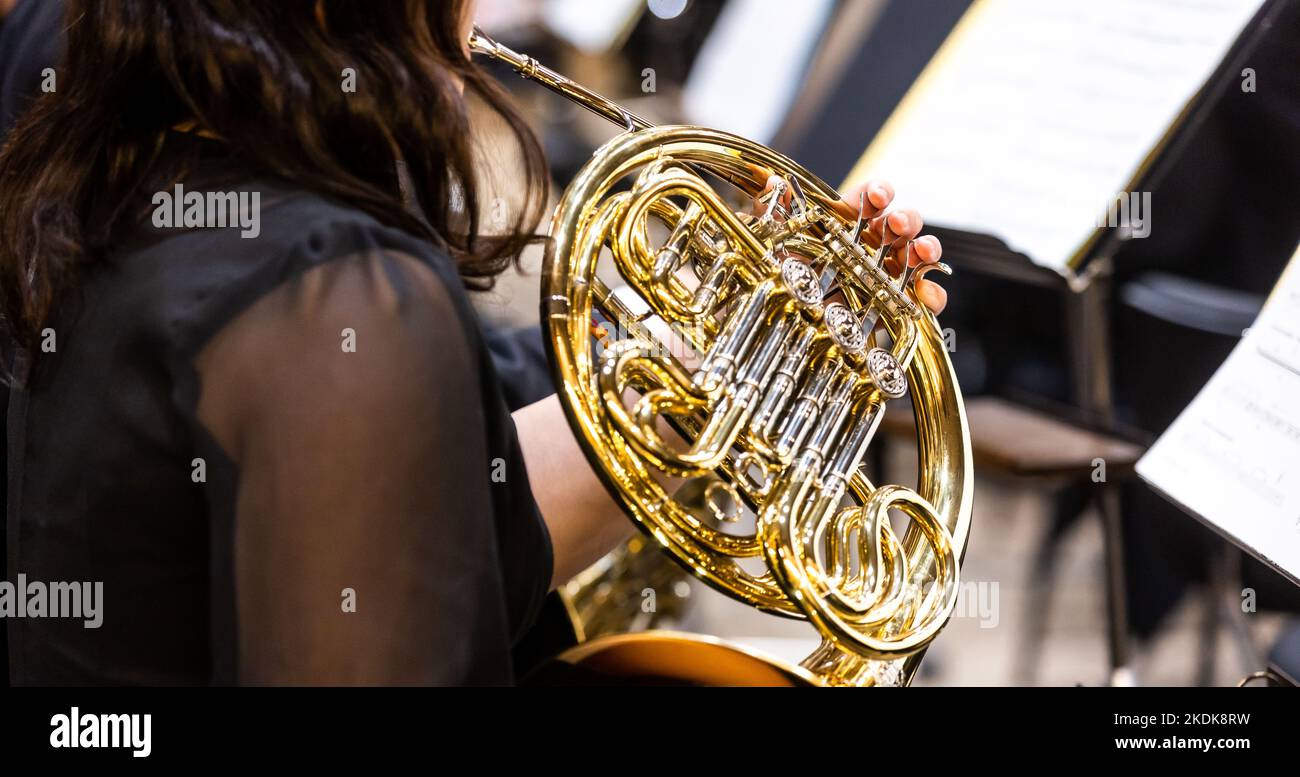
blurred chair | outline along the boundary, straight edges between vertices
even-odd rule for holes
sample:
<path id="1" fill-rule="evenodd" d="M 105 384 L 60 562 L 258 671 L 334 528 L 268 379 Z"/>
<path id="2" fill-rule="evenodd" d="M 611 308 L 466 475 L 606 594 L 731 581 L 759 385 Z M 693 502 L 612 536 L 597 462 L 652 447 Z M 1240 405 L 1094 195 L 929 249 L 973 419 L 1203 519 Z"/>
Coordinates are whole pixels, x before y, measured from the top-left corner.
<path id="1" fill-rule="evenodd" d="M 975 464 L 980 475 L 1015 482 L 1022 486 L 1054 493 L 1051 521 L 1037 549 L 1030 572 L 1029 593 L 1023 620 L 1025 628 L 1016 659 L 1018 685 L 1034 685 L 1051 614 L 1056 578 L 1054 572 L 1061 542 L 1067 530 L 1088 507 L 1095 504 L 1099 510 L 1113 509 L 1119 484 L 1133 475 L 1134 467 L 1145 448 L 1132 440 L 1065 420 L 1070 412 L 1064 408 L 1050 414 L 991 395 L 971 398 L 966 404 Z M 1121 660 L 1112 670 L 1127 670 L 1127 631 L 1123 626 L 1122 585 L 1107 587 L 1108 608 L 1118 608 L 1119 619 L 1111 622 L 1112 657 Z M 887 414 L 881 428 L 890 438 L 914 439 L 915 429 L 910 413 Z M 1122 572 L 1112 566 L 1117 559 L 1108 559 L 1108 580 Z M 1104 461 L 1104 470 L 1098 470 L 1098 459 Z M 1111 681 L 1125 682 L 1124 675 Z"/>

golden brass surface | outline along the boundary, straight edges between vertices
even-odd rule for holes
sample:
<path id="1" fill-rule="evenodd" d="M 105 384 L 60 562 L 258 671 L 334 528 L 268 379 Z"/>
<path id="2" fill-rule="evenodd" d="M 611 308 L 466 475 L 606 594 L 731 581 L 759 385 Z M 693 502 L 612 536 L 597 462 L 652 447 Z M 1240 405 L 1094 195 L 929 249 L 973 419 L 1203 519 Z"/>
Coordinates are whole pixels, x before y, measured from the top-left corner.
<path id="1" fill-rule="evenodd" d="M 627 129 L 597 151 L 566 189 L 553 216 L 540 305 L 554 376 L 567 416 L 594 469 L 634 522 L 685 568 L 713 587 L 762 611 L 809 620 L 824 641 L 798 668 L 771 663 L 776 676 L 825 685 L 908 684 L 923 653 L 951 616 L 958 599 L 958 565 L 966 548 L 972 512 L 972 457 L 963 403 L 936 318 L 916 297 L 915 284 L 934 264 L 895 278 L 885 269 L 885 250 L 871 250 L 859 240 L 863 222 L 840 215 L 838 193 L 803 167 L 767 147 L 728 133 L 695 126 L 652 126 L 613 103 L 474 31 L 470 45 Z M 909 393 L 912 399 L 920 464 L 916 489 L 870 483 L 859 467 L 886 407 Z M 674 636 L 624 635 L 577 646 L 564 659 L 578 662 L 609 650 L 623 655 L 686 639 L 685 655 L 697 655 L 710 642 Z M 773 175 L 779 180 L 761 217 L 738 213 L 717 189 L 732 184 L 746 197 L 764 191 Z M 624 286 L 611 288 L 596 274 L 602 261 L 613 266 Z M 593 345 L 592 326 L 597 313 L 615 334 Z M 890 511 L 906 516 L 906 529 L 896 533 Z"/>

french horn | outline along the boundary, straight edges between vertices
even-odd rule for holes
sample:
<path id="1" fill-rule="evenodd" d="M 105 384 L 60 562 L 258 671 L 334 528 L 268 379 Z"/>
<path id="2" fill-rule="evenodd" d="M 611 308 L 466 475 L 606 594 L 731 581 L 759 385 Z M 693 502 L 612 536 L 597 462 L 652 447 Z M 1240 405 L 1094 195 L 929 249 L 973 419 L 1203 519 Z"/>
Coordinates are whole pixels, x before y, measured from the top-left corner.
<path id="1" fill-rule="evenodd" d="M 473 29 L 469 46 L 625 129 L 596 152 L 563 193 L 549 227 L 550 246 L 542 275 L 541 314 L 554 379 L 569 422 L 593 468 L 635 524 L 676 561 L 709 586 L 765 612 L 809 621 L 823 640 L 797 667 L 703 636 L 649 632 L 595 638 L 565 652 L 558 660 L 590 671 L 690 682 L 837 685 L 909 685 L 925 650 L 953 614 L 971 519 L 973 475 L 969 433 L 961 396 L 936 318 L 917 298 L 916 282 L 939 263 L 890 274 L 886 267 L 887 244 L 873 250 L 861 240 L 867 218 L 842 215 L 837 192 L 799 164 L 765 146 L 726 132 L 695 126 L 654 126 L 618 105 Z M 871 483 L 860 466 L 887 407 L 910 394 L 920 462 L 916 488 Z M 729 185 L 748 198 L 765 193 L 763 215 L 739 214 L 717 190 Z M 596 272 L 602 261 L 612 265 L 622 283 L 611 286 Z M 592 322 L 618 333 L 595 343 Z M 896 532 L 891 510 L 906 517 Z"/>

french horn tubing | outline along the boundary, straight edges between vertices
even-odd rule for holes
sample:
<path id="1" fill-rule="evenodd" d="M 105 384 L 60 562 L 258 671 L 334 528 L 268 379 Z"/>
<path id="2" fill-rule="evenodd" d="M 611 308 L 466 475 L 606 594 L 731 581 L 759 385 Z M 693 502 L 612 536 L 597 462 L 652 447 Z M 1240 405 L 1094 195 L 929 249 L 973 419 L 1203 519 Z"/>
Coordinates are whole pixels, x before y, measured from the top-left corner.
<path id="1" fill-rule="evenodd" d="M 890 274 L 885 266 L 888 245 L 872 251 L 860 239 L 867 219 L 841 216 L 836 191 L 796 162 L 760 144 L 729 133 L 696 126 L 657 126 L 473 29 L 469 46 L 624 128 L 579 171 L 555 208 L 542 280 L 541 313 L 554 378 L 568 419 L 591 465 L 633 521 L 679 563 L 710 586 L 763 611 L 810 621 L 823 643 L 797 667 L 780 667 L 787 676 L 820 685 L 907 685 L 927 647 L 951 617 L 958 599 L 959 565 L 967 545 L 972 511 L 973 461 L 962 398 L 937 320 L 917 298 L 916 283 L 939 263 Z M 860 466 L 887 407 L 911 394 L 920 465 L 916 488 L 870 482 Z M 750 198 L 767 189 L 765 214 L 738 213 L 716 189 L 729 184 Z M 602 257 L 610 257 L 623 286 L 611 288 L 595 272 Z M 617 334 L 593 344 L 593 322 L 606 322 Z M 896 533 L 890 511 L 906 515 L 906 529 Z M 657 336 L 666 326 L 680 342 L 676 348 Z M 692 364 L 679 357 L 682 343 L 700 357 Z M 590 657 L 600 648 L 581 644 L 576 650 Z"/>

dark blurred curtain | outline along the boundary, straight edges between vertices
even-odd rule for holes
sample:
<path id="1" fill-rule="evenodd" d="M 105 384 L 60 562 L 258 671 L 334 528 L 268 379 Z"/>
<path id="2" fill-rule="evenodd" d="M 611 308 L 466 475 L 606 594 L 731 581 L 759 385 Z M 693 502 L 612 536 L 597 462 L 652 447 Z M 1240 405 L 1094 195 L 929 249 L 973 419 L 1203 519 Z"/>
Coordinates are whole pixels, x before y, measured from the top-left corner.
<path id="1" fill-rule="evenodd" d="M 63 16 L 62 0 L 20 0 L 7 17 L 0 21 L 0 144 L 6 139 L 16 119 L 28 102 L 40 93 L 41 71 L 56 62 L 62 47 L 61 29 Z M 0 472 L 6 473 L 0 480 L 0 505 L 7 505 L 7 423 L 8 389 L 0 385 L 0 419 Z M 0 627 L 0 679 L 8 686 L 7 629 Z M 7 533 L 0 530 L 0 561 L 7 569 Z M 2 348 L 0 352 L 8 353 L 10 348 Z"/>

